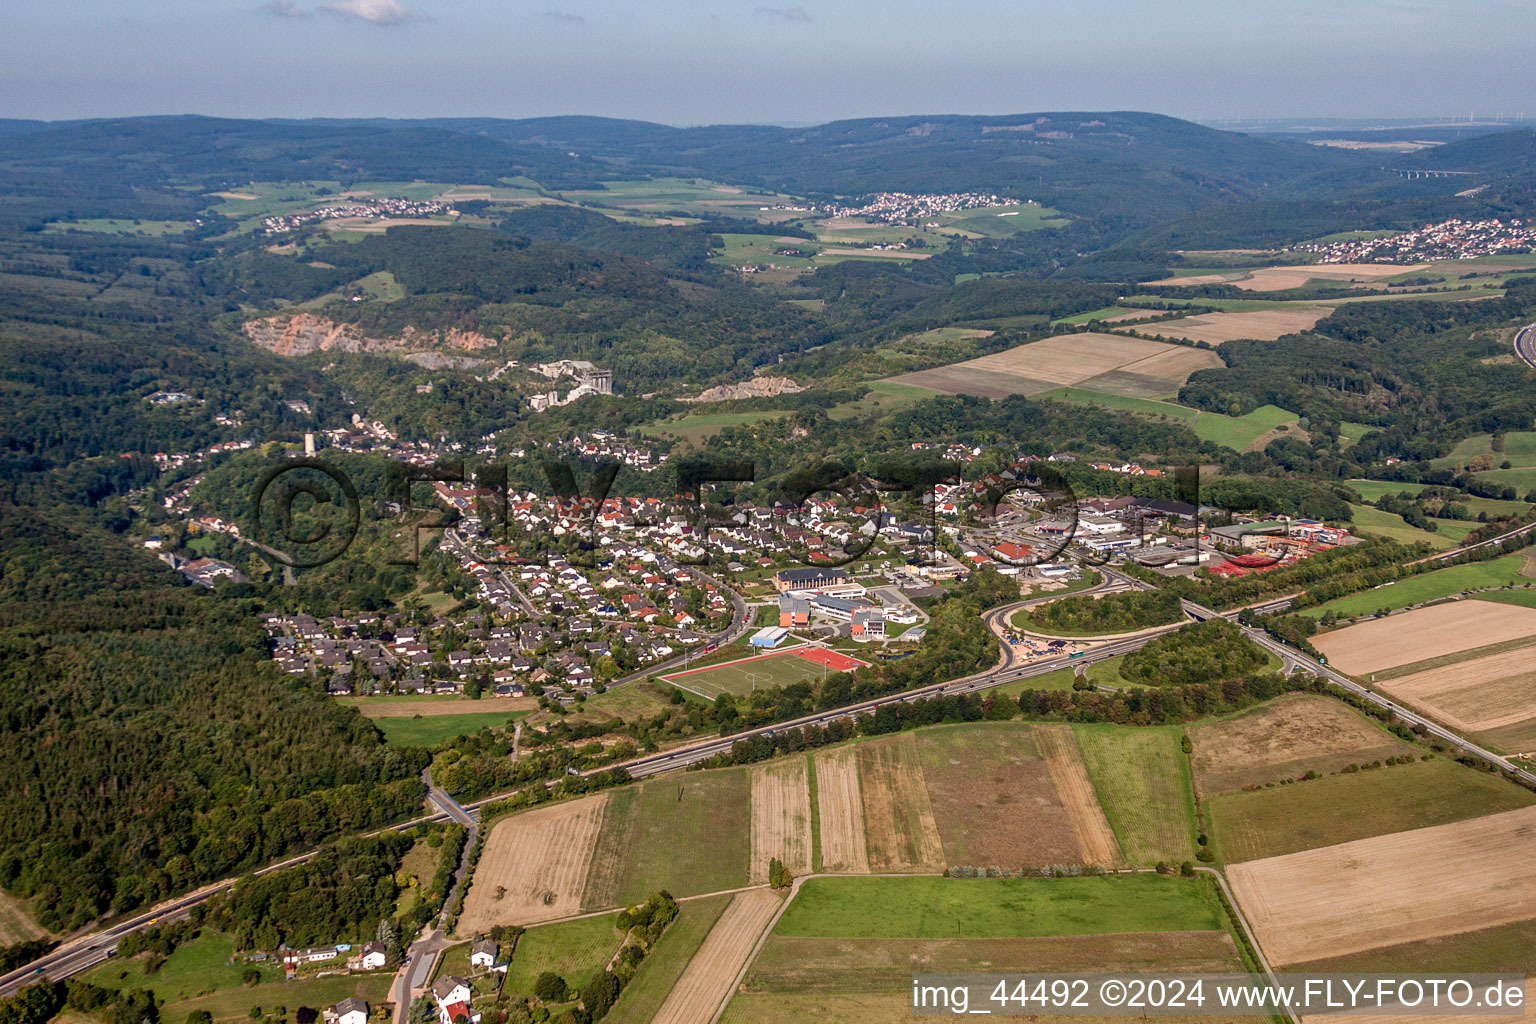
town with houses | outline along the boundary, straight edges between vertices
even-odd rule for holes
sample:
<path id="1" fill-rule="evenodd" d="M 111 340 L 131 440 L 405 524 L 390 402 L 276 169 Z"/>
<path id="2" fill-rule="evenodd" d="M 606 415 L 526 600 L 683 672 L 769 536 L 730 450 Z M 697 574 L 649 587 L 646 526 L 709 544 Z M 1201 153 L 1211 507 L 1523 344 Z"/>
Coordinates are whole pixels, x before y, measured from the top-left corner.
<path id="1" fill-rule="evenodd" d="M 300 227 L 329 220 L 350 219 L 386 219 L 419 218 L 444 215 L 457 216 L 457 211 L 438 201 L 414 200 L 398 197 L 358 199 L 342 204 L 325 206 L 314 209 L 266 217 L 263 221 L 264 231 L 269 234 L 278 234 L 292 231 Z"/>
<path id="2" fill-rule="evenodd" d="M 1478 220 L 1450 219 L 1409 231 L 1377 237 L 1350 238 L 1336 241 L 1309 243 L 1293 246 L 1289 251 L 1317 253 L 1322 264 L 1385 263 L 1413 264 L 1428 261 L 1467 259 L 1504 254 L 1529 253 L 1536 249 L 1536 229 L 1519 218 L 1503 219 L 1491 218 Z"/>
<path id="3" fill-rule="evenodd" d="M 598 504 L 521 492 L 506 496 L 504 531 L 494 524 L 503 496 L 488 489 L 438 482 L 432 486 L 437 500 L 460 517 L 442 536 L 440 551 L 472 587 L 474 612 L 419 624 L 403 613 L 367 613 L 321 619 L 302 614 L 265 616 L 274 658 L 287 673 L 320 677 L 334 696 L 415 693 L 542 697 L 569 706 L 617 680 L 669 669 L 758 627 L 748 641 L 755 648 L 839 640 L 901 647 L 923 639 L 925 618 L 912 601 L 985 566 L 1018 581 L 1023 593 L 1048 593 L 1083 578 L 1082 562 L 1130 561 L 1161 573 L 1187 574 L 1200 567 L 1226 577 L 1264 571 L 1355 540 L 1346 529 L 1308 520 L 1235 518 L 1229 526 L 1205 527 L 1198 519 L 1225 513 L 1169 500 L 1123 496 L 1080 499 L 1027 489 L 1015 489 L 994 509 L 981 509 L 973 496 L 981 485 L 1007 490 L 1019 478 L 1006 471 L 975 484 L 939 484 L 920 510 L 905 518 L 883 509 L 813 499 L 795 508 L 740 503 L 704 530 L 687 505 L 656 498 L 611 497 Z M 201 583 L 235 569 L 204 558 L 179 567 Z M 550 547 L 535 558 L 518 555 L 507 538 L 544 537 Z M 594 455 L 623 449 L 618 437 L 576 441 L 576 450 Z M 1132 464 L 1101 467 L 1134 475 L 1160 473 Z M 237 532 L 235 525 L 200 517 L 198 527 Z M 967 462 L 974 453 L 951 445 L 942 454 Z M 1043 458 L 1062 462 L 1076 457 L 1058 452 Z"/>
<path id="4" fill-rule="evenodd" d="M 860 197 L 857 203 L 814 204 L 810 206 L 783 204 L 761 207 L 765 211 L 814 212 L 835 218 L 858 218 L 892 224 L 922 221 L 941 213 L 959 212 L 967 210 L 1019 205 L 1023 200 L 987 193 L 971 192 L 932 194 L 911 194 L 903 192 L 880 192 Z"/>

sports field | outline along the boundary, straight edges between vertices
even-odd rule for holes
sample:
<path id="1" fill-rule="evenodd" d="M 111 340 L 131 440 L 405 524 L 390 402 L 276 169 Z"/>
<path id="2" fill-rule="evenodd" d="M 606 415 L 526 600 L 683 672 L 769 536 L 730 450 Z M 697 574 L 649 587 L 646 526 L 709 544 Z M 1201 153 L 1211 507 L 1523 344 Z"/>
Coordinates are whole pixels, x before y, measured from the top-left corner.
<path id="1" fill-rule="evenodd" d="M 780 687 L 807 680 L 820 680 L 825 673 L 845 672 L 864 666 L 866 662 L 838 652 L 820 648 L 800 648 L 792 650 L 771 653 L 698 669 L 687 670 L 661 677 L 668 683 L 712 700 L 724 692 L 740 696 L 750 694 L 754 689 Z"/>

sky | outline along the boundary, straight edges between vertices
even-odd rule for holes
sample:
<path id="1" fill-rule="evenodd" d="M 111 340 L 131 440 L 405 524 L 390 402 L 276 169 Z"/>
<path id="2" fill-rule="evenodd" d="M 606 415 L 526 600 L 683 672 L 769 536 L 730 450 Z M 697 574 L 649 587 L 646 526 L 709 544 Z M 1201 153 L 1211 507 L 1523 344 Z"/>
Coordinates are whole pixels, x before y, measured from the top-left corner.
<path id="1" fill-rule="evenodd" d="M 743 122 L 805 123 L 877 115 L 1137 109 L 1200 120 L 1308 117 L 1389 118 L 1536 114 L 1536 91 L 1526 70 L 1536 29 L 1534 0 L 774 0 L 7 0 L 0 4 L 0 116 L 47 119 L 180 113 L 251 117 L 604 115 L 679 124 Z"/>

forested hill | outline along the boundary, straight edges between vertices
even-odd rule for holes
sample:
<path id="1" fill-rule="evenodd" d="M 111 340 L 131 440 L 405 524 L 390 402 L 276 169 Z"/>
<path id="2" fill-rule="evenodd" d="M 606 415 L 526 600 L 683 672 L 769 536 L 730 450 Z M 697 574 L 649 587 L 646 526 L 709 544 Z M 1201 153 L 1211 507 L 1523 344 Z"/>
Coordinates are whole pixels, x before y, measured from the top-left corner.
<path id="1" fill-rule="evenodd" d="M 681 129 L 596 118 L 547 118 L 519 121 L 435 122 L 480 131 L 519 143 L 540 144 L 655 168 L 695 173 L 802 194 L 856 194 L 892 189 L 920 192 L 997 191 L 1037 199 L 1082 217 L 1109 215 L 1147 224 L 1213 202 L 1292 194 L 1325 183 L 1345 185 L 1369 181 L 1377 162 L 1354 153 L 1215 130 L 1175 118 L 1140 112 L 1051 112 L 993 116 L 912 116 L 839 121 L 808 128 L 730 125 Z"/>
<path id="2" fill-rule="evenodd" d="M 1355 153 L 1224 132 L 1158 114 L 1090 113 L 901 117 L 834 122 L 810 128 L 740 125 L 685 128 L 600 118 L 442 119 L 427 121 L 246 121 L 200 117 L 153 117 L 39 125 L 15 121 L 0 159 L 0 191 L 16 196 L 45 193 L 77 195 L 84 209 L 107 208 L 141 190 L 157 191 L 168 204 L 179 198 L 168 184 L 209 188 L 256 180 L 428 180 L 487 183 L 522 174 L 552 189 L 596 186 L 599 179 L 637 172 L 695 174 L 809 195 L 856 194 L 886 190 L 937 192 L 980 190 L 1037 199 L 1076 215 L 1150 224 L 1214 202 L 1293 194 L 1321 184 L 1358 185 L 1379 173 L 1376 162 Z"/>

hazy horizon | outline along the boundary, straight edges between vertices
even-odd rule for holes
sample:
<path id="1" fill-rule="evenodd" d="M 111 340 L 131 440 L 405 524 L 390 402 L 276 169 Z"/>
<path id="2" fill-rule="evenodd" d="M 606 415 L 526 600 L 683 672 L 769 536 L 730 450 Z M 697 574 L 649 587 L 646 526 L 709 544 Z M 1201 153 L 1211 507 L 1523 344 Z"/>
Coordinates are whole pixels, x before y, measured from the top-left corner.
<path id="1" fill-rule="evenodd" d="M 684 125 L 732 123 L 813 124 L 849 118 L 948 113 L 989 115 L 1041 110 L 1146 110 L 1199 121 L 1508 117 L 1536 110 L 1525 76 L 1525 42 L 1536 36 L 1536 6 L 1505 0 L 1484 4 L 1476 18 L 1446 0 L 1301 0 L 1285 6 L 1176 0 L 1153 7 L 1109 0 L 1062 6 L 985 0 L 943 6 L 935 0 L 784 2 L 661 0 L 643 7 L 609 0 L 274 0 L 225 3 L 206 0 L 141 0 L 129 9 L 104 11 L 100 0 L 61 0 L 0 13 L 0 116 L 49 120 L 182 113 L 235 117 L 525 117 L 584 114 Z M 149 62 L 144 53 L 174 55 Z"/>

